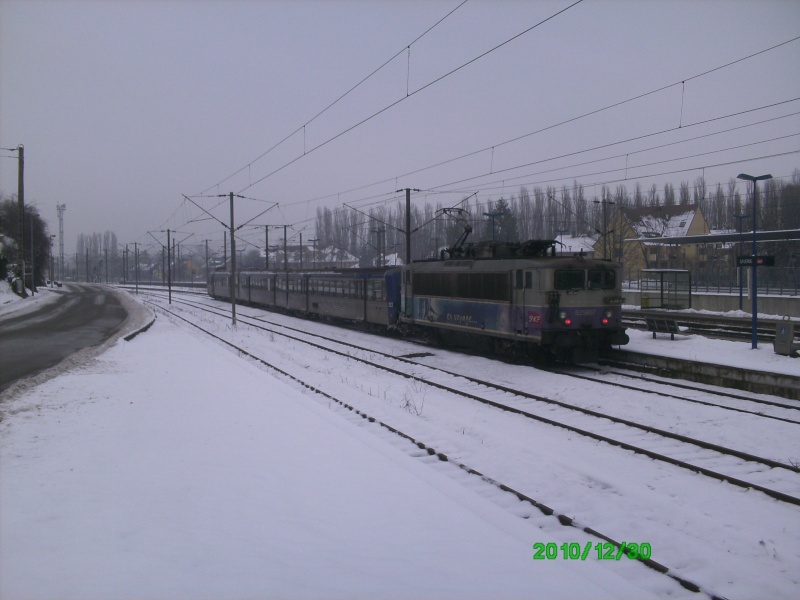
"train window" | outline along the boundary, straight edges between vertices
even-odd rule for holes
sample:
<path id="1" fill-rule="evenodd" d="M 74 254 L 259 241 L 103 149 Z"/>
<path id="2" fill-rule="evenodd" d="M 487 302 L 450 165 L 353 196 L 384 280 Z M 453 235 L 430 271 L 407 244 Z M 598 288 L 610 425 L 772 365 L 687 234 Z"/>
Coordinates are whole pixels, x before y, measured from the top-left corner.
<path id="1" fill-rule="evenodd" d="M 556 269 L 554 273 L 554 288 L 557 290 L 584 289 L 585 287 L 585 272 L 581 269 Z"/>
<path id="2" fill-rule="evenodd" d="M 522 289 L 523 287 L 523 271 L 521 270 L 516 270 L 515 277 L 515 288 L 518 289 Z"/>
<path id="3" fill-rule="evenodd" d="M 369 294 L 368 298 L 372 301 L 385 301 L 385 282 L 382 280 L 375 281 L 369 281 Z"/>
<path id="4" fill-rule="evenodd" d="M 462 298 L 509 301 L 511 279 L 507 272 L 499 273 L 432 273 L 416 274 L 414 292 L 421 295 Z"/>
<path id="5" fill-rule="evenodd" d="M 588 285 L 589 289 L 595 289 L 608 290 L 615 289 L 616 285 L 616 272 L 610 269 L 590 269 L 588 272 Z"/>
<path id="6" fill-rule="evenodd" d="M 525 273 L 525 289 L 532 289 L 533 287 L 533 273 L 529 271 L 528 271 L 526 272 Z"/>

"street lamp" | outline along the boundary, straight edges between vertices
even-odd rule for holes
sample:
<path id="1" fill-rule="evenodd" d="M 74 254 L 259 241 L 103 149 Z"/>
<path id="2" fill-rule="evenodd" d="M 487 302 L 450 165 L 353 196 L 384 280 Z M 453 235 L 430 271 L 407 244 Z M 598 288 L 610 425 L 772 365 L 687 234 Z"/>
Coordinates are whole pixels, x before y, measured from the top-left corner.
<path id="1" fill-rule="evenodd" d="M 757 246 L 757 238 L 756 234 L 757 226 L 757 199 L 758 181 L 772 179 L 771 174 L 757 176 L 753 176 L 745 174 L 739 174 L 736 178 L 753 182 L 753 235 L 752 258 L 752 288 L 753 292 L 752 303 L 752 349 L 757 349 Z"/>
<path id="2" fill-rule="evenodd" d="M 737 260 L 737 265 L 739 284 L 739 311 L 743 310 L 743 282 L 741 270 L 741 265 L 739 265 Z M 739 256 L 743 255 L 742 254 L 743 233 L 742 224 L 742 220 L 750 217 L 750 215 L 740 214 L 742 215 L 734 215 L 734 219 L 735 218 L 739 220 L 739 234 L 740 238 L 739 245 Z"/>

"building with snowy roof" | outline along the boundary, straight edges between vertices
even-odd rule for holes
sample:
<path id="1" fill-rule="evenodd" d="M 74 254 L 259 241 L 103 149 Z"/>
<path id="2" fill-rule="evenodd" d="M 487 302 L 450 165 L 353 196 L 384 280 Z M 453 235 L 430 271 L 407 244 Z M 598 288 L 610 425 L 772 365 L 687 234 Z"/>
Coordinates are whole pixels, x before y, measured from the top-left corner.
<path id="1" fill-rule="evenodd" d="M 637 279 L 639 270 L 654 268 L 706 269 L 710 254 L 705 245 L 681 245 L 670 243 L 669 238 L 684 236 L 708 234 L 711 230 L 698 204 L 690 205 L 664 205 L 640 207 L 619 207 L 609 220 L 607 231 L 601 233 L 594 247 L 596 257 L 613 259 L 623 264 L 626 279 Z M 639 240 L 647 237 L 647 241 Z"/>

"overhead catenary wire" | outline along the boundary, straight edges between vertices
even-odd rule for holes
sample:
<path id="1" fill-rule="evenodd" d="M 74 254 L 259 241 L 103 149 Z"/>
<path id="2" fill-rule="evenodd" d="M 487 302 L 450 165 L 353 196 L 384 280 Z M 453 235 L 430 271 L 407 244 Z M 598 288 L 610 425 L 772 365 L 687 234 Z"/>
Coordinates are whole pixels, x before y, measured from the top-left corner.
<path id="1" fill-rule="evenodd" d="M 395 176 L 389 177 L 349 189 L 306 200 L 284 203 L 284 207 L 300 203 L 316 202 L 351 193 L 393 181 L 400 178 L 408 177 L 470 157 L 492 150 L 496 147 L 506 145 L 560 125 L 556 124 L 539 130 L 532 132 L 446 160 Z M 701 125 L 774 107 L 789 103 L 800 101 L 800 97 L 755 107 L 754 108 L 727 114 L 683 125 L 682 127 L 673 127 L 596 146 L 553 157 L 545 158 L 530 164 L 534 164 L 546 162 L 612 146 L 631 142 Z M 690 78 L 692 79 L 742 61 L 749 57 L 744 57 Z M 742 126 L 741 128 L 765 123 L 774 120 L 799 114 L 796 112 Z M 769 48 L 774 49 L 800 38 L 800 36 L 788 41 Z M 750 57 L 759 55 L 770 49 L 751 54 Z M 483 174 L 469 179 L 477 179 L 487 174 Z M 594 114 L 599 111 L 593 111 L 585 114 Z M 732 128 L 723 132 L 732 131 L 738 128 Z M 562 124 L 576 120 L 571 119 L 560 124 Z M 671 86 L 666 86 L 658 89 L 662 90 Z M 704 136 L 699 136 L 691 139 L 699 139 Z M 684 143 L 681 140 L 672 144 Z M 717 135 L 713 133 L 706 136 Z M 610 106 L 618 106 L 619 103 Z"/>
<path id="2" fill-rule="evenodd" d="M 675 131 L 679 128 L 671 128 L 599 145 L 510 167 L 497 171 L 493 171 L 438 185 L 429 191 L 443 192 L 442 188 L 447 186 L 481 179 L 489 175 L 495 175 L 499 173 L 506 173 L 514 170 L 545 163 L 627 143 L 637 141 Z M 677 145 L 722 134 L 800 114 L 800 110 L 789 114 L 771 118 L 723 130 L 634 151 L 630 151 L 622 154 L 572 165 L 573 167 L 611 159 L 626 155 L 633 155 L 646 152 L 665 147 Z M 724 119 L 792 102 L 800 101 L 800 97 L 791 100 L 775 103 L 748 110 L 711 118 L 684 126 L 683 129 Z M 348 193 L 373 186 L 377 184 L 387 182 L 395 178 L 391 178 L 372 184 L 353 189 L 343 193 Z M 430 167 L 401 175 L 400 177 L 406 177 L 424 171 Z M 559 167 L 555 169 L 542 171 L 536 174 L 546 173 L 556 170 L 562 170 L 569 167 Z M 454 191 L 458 194 L 467 191 L 461 188 Z M 329 195 L 319 199 L 327 199 L 334 195 Z M 366 199 L 370 200 L 379 196 L 372 196 Z M 527 173 L 526 177 L 532 175 Z M 446 163 L 440 163 L 436 166 Z"/>
<path id="3" fill-rule="evenodd" d="M 665 85 L 650 91 L 604 107 L 599 109 L 594 110 L 572 118 L 526 134 L 488 146 L 484 148 L 443 161 L 437 163 L 402 175 L 384 179 L 374 183 L 365 185 L 350 189 L 345 192 L 339 192 L 338 194 L 345 193 L 349 193 L 370 187 L 382 183 L 390 181 L 399 177 L 405 177 L 411 175 L 440 166 L 471 156 L 484 152 L 490 149 L 494 150 L 495 147 L 505 145 L 557 127 L 598 113 L 610 109 L 646 96 L 669 88 L 678 84 L 676 83 Z M 686 80 L 687 82 L 720 70 L 735 64 L 737 64 L 754 57 L 799 40 L 800 36 L 782 42 L 748 55 L 707 70 L 689 77 L 684 78 L 679 82 L 681 85 L 685 85 Z M 630 138 L 628 141 L 656 135 L 677 129 L 684 129 L 688 127 L 712 121 L 718 119 L 725 118 L 731 115 L 726 115 L 717 118 L 681 126 L 659 132 L 655 132 L 642 136 L 638 136 L 634 138 Z M 412 94 L 422 90 L 450 74 L 483 56 L 487 53 L 485 53 L 467 62 L 441 77 L 412 92 Z M 492 50 L 496 49 L 529 31 L 535 27 L 534 26 L 517 35 L 494 47 Z M 337 194 L 330 194 L 316 199 L 297 201 L 301 203 L 309 203 L 311 202 L 329 198 Z M 274 171 L 259 179 L 253 182 L 245 188 L 243 190 L 262 181 L 277 171 Z M 337 137 L 342 135 L 353 128 L 354 126 L 342 132 L 322 144 L 328 143 Z M 619 141 L 597 147 L 597 148 L 624 143 L 624 141 Z M 297 202 L 284 203 L 287 207 L 298 203 Z M 284 168 L 299 159 L 295 159 L 283 167 Z M 397 103 L 394 103 L 389 106 L 383 109 L 384 111 Z M 440 189 L 444 185 L 452 185 L 453 181 L 448 184 L 443 184 L 442 186 L 438 186 Z M 796 99 L 784 101 L 787 102 L 792 102 L 798 100 Z M 548 20 L 557 15 L 553 15 L 544 21 Z M 735 113 L 738 114 L 742 114 L 749 111 L 742 111 L 742 113 Z M 367 118 L 372 118 L 378 114 L 378 113 Z M 366 122 L 364 119 L 358 124 Z M 781 103 L 777 103 L 769 106 L 774 106 Z M 590 150 L 578 151 L 581 152 L 585 152 Z M 682 142 L 673 142 L 677 144 Z M 759 109 L 750 109 L 753 110 L 761 110 Z M 566 8 L 571 8 L 574 4 L 569 7 Z M 322 147 L 320 145 L 315 148 Z"/>
<path id="4" fill-rule="evenodd" d="M 400 98 L 390 103 L 382 108 L 336 134 L 273 170 L 239 190 L 240 193 L 275 175 L 308 155 L 326 146 L 332 142 L 361 126 L 408 99 L 449 77 L 469 65 L 479 60 L 567 11 L 584 0 L 577 0 L 576 2 L 531 26 L 517 34 L 444 74 Z"/>
<path id="5" fill-rule="evenodd" d="M 800 35 L 793 38 L 748 55 L 685 78 L 678 82 L 671 83 L 603 107 L 582 114 L 512 138 L 501 142 L 497 142 L 493 144 L 428 166 L 383 180 L 379 184 L 394 179 L 415 175 L 428 170 L 439 167 L 492 150 L 493 153 L 495 148 L 507 145 L 562 126 L 600 113 L 646 97 L 668 89 L 677 85 L 683 85 L 686 81 L 690 81 L 731 66 L 794 42 L 800 39 Z M 632 138 L 630 141 L 644 137 L 648 137 L 659 134 L 686 128 L 745 113 L 790 102 L 796 102 L 798 98 L 791 99 L 772 104 L 765 107 L 743 111 L 690 124 L 666 129 L 662 131 Z M 343 135 L 353 128 L 367 121 L 361 121 L 360 123 L 347 130 L 340 133 L 336 137 Z M 279 171 L 277 170 L 255 182 L 256 184 Z M 398 103 L 396 102 L 379 111 L 380 112 L 387 110 Z M 370 119 L 380 113 L 377 113 L 367 118 Z M 454 73 L 458 68 L 450 72 L 450 74 Z M 282 169 L 292 163 L 290 163 L 280 168 Z M 465 66 L 470 63 L 466 63 L 461 67 Z M 495 47 L 499 48 L 502 44 Z M 427 85 L 419 90 L 424 89 Z M 331 138 L 331 141 L 336 138 Z"/>
<path id="6" fill-rule="evenodd" d="M 334 100 L 303 124 L 240 169 L 219 182 L 199 193 L 203 194 L 224 183 L 250 167 L 254 163 L 265 157 L 274 150 L 293 137 L 302 130 L 304 134 L 304 148 L 303 155 L 309 154 L 305 146 L 305 128 L 312 123 L 332 108 L 383 69 L 401 55 L 414 44 L 420 40 L 441 23 L 465 4 L 469 0 L 464 0 L 436 22 L 416 38 L 393 55 L 378 67 Z M 248 187 L 252 187 L 253 183 L 252 181 Z"/>

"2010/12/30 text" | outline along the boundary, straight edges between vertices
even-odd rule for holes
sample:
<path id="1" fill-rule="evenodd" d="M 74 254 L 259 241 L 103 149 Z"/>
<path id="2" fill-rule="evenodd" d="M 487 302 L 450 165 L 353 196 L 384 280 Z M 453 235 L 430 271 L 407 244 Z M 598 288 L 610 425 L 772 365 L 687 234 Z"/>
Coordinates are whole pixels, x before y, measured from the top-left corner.
<path id="1" fill-rule="evenodd" d="M 534 553 L 533 560 L 554 560 L 560 558 L 566 560 L 586 560 L 591 554 L 598 560 L 619 560 L 624 556 L 633 560 L 648 560 L 652 554 L 651 546 L 648 542 L 641 543 L 623 542 L 618 545 L 608 542 L 588 542 L 582 547 L 579 542 L 564 543 L 559 546 L 554 542 L 546 543 L 538 542 L 533 544 Z"/>

